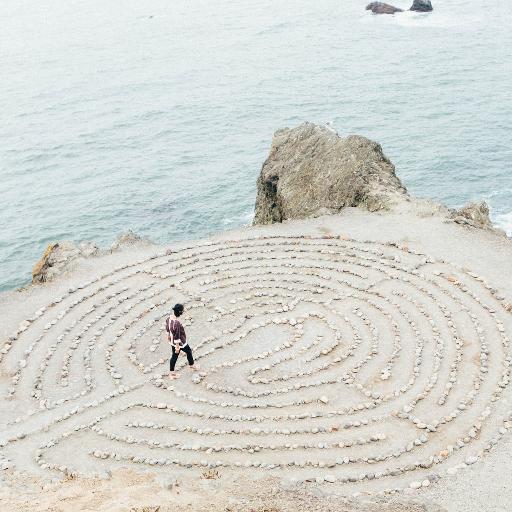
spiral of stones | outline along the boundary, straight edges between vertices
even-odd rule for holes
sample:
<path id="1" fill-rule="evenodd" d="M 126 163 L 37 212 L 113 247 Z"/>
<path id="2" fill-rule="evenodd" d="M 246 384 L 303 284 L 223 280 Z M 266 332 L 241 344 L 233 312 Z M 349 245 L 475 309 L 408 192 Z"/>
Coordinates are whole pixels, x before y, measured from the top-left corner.
<path id="1" fill-rule="evenodd" d="M 157 254 L 114 269 L 67 291 L 26 319 L 0 349 L 2 369 L 11 376 L 4 398 L 23 405 L 27 414 L 6 420 L 0 445 L 20 469 L 35 467 L 42 472 L 82 473 L 129 464 L 187 472 L 199 468 L 223 468 L 227 471 L 267 471 L 307 481 L 337 483 L 349 491 L 395 492 L 405 487 L 422 488 L 484 457 L 512 427 L 512 416 L 503 397 L 509 391 L 511 314 L 505 298 L 472 271 L 394 244 L 327 236 L 262 236 L 244 239 L 191 244 L 175 252 Z M 189 374 L 184 356 L 179 361 L 180 380 L 167 380 L 169 347 L 163 334 L 164 322 L 175 302 L 186 303 L 185 328 L 201 371 Z M 16 444 L 32 442 L 32 461 L 16 460 Z M 73 460 L 66 460 L 70 442 L 84 448 Z"/>

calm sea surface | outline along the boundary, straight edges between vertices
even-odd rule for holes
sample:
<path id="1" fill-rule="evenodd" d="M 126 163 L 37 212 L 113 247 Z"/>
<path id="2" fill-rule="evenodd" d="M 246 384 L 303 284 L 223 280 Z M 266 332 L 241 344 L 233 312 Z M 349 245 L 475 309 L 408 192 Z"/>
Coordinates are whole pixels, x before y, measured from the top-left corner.
<path id="1" fill-rule="evenodd" d="M 10 289 L 29 281 L 31 268 L 48 242 L 62 239 L 93 240 L 105 246 L 128 228 L 157 242 L 198 237 L 251 222 L 256 190 L 255 182 L 275 130 L 305 121 L 331 122 L 341 135 L 359 133 L 380 142 L 407 188 L 415 195 L 432 197 L 454 207 L 483 198 L 491 205 L 493 219 L 512 234 L 512 11 L 507 0 L 484 0 L 476 3 L 458 0 L 434 1 L 434 13 L 375 16 L 364 10 L 367 0 L 257 0 L 155 0 L 148 2 L 129 0 L 2 0 L 0 7 L 0 230 L 0 289 Z M 406 7 L 412 2 L 396 0 L 395 5 Z"/>

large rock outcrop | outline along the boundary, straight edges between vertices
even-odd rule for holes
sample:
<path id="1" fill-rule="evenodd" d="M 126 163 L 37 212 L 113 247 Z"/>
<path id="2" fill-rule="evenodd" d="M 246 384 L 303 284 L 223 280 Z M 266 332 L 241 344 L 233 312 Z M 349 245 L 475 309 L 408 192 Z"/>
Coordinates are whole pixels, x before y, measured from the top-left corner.
<path id="1" fill-rule="evenodd" d="M 279 130 L 275 133 L 269 156 L 264 163 L 258 180 L 254 224 L 268 224 L 290 219 L 302 218 L 337 213 L 344 207 L 361 207 L 374 211 L 387 208 L 394 202 L 408 197 L 405 188 L 395 174 L 394 166 L 383 153 L 380 145 L 364 137 L 353 135 L 343 138 L 329 128 L 309 123 L 305 123 L 295 128 Z"/>

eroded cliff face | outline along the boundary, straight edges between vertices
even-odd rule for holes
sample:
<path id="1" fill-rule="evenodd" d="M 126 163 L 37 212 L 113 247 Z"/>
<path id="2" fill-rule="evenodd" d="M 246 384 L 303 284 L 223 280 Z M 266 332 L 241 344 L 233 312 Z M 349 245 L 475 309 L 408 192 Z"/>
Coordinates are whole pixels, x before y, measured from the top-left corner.
<path id="1" fill-rule="evenodd" d="M 32 283 L 41 283 L 52 280 L 63 272 L 69 267 L 70 263 L 81 257 L 88 257 L 97 254 L 99 250 L 97 246 L 91 242 L 86 242 L 76 245 L 72 242 L 68 241 L 61 241 L 61 242 L 49 244 L 40 259 L 35 265 L 32 271 Z"/>
<path id="2" fill-rule="evenodd" d="M 397 201 L 407 199 L 406 189 L 396 175 L 394 166 L 384 154 L 380 145 L 364 137 L 353 135 L 343 138 L 329 128 L 311 123 L 304 123 L 293 129 L 283 129 L 275 132 L 269 156 L 264 163 L 258 180 L 254 224 L 269 224 L 289 219 L 296 219 L 336 213 L 345 207 L 362 207 L 372 211 L 385 209 Z"/>
<path id="3" fill-rule="evenodd" d="M 92 256 L 99 256 L 111 252 L 121 250 L 127 247 L 143 244 L 149 244 L 149 241 L 145 240 L 131 231 L 129 231 L 120 235 L 111 246 L 109 250 L 105 249 L 101 250 L 94 242 L 87 241 L 76 244 L 70 241 L 65 240 L 49 244 L 45 250 L 42 256 L 32 269 L 32 284 L 42 283 L 53 280 L 64 273 L 72 269 L 81 259 L 88 258 Z"/>

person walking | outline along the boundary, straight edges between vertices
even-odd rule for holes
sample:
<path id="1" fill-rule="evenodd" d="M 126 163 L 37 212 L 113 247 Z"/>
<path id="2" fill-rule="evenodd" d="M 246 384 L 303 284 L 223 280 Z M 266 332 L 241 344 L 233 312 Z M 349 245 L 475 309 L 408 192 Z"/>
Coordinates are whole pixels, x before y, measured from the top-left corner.
<path id="1" fill-rule="evenodd" d="M 167 319 L 165 325 L 168 340 L 172 346 L 172 355 L 170 361 L 170 369 L 169 378 L 174 379 L 180 377 L 175 371 L 175 366 L 179 355 L 181 351 L 185 352 L 189 365 L 192 370 L 198 370 L 198 366 L 195 364 L 191 348 L 187 342 L 185 330 L 179 318 L 184 312 L 184 306 L 181 304 L 176 304 L 173 308 L 173 313 Z"/>

